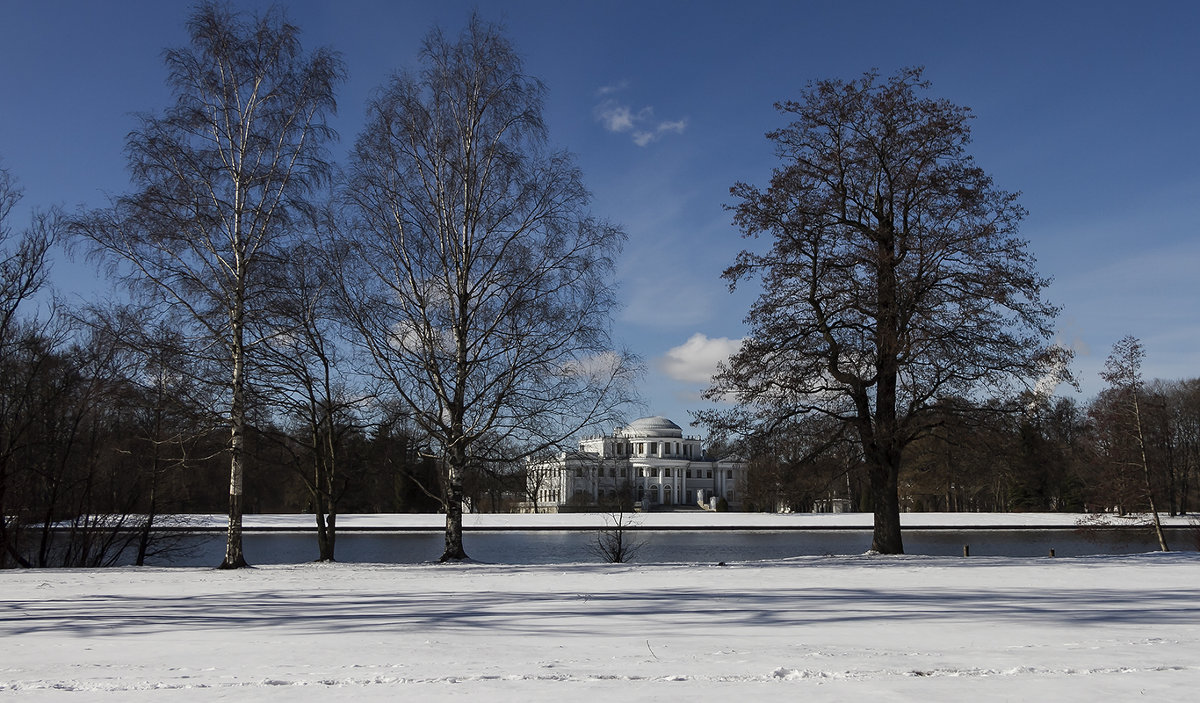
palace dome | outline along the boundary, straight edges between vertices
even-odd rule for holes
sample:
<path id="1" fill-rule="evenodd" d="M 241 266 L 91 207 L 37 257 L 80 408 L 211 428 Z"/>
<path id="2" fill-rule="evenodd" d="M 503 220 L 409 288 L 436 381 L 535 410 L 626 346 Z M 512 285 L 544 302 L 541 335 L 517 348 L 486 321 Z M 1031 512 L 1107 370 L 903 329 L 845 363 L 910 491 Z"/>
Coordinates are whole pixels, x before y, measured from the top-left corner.
<path id="1" fill-rule="evenodd" d="M 664 416 L 652 416 L 634 420 L 625 429 L 625 434 L 632 436 L 663 437 L 682 437 L 682 428 Z"/>

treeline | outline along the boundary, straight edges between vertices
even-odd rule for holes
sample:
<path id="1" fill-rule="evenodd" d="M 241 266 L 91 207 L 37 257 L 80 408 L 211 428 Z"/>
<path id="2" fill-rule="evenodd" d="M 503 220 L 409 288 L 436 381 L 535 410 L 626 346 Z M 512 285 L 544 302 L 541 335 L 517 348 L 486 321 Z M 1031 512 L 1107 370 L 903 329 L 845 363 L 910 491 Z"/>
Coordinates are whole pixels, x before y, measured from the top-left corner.
<path id="1" fill-rule="evenodd" d="M 213 379 L 222 377 L 179 346 L 179 335 L 161 327 L 142 328 L 138 316 L 56 308 L 41 320 L 25 320 L 5 328 L 0 353 L 0 510 L 1 566 L 104 566 L 121 561 L 141 564 L 175 548 L 164 527 L 184 527 L 171 521 L 178 515 L 224 513 L 228 499 L 228 422 L 216 409 L 225 389 Z M 437 512 L 438 473 L 426 439 L 402 414 L 369 400 L 360 411 L 340 413 L 331 434 L 315 431 L 300 411 L 281 412 L 265 400 L 266 391 L 253 394 L 245 451 L 253 469 L 246 474 L 246 509 L 253 513 L 316 513 L 332 528 L 339 513 Z M 467 502 L 474 510 L 505 510 L 524 483 L 514 466 L 473 465 L 467 479 Z M 337 471 L 324 473 L 315 467 L 327 459 L 337 463 Z M 333 529 L 318 547 L 333 554 Z"/>
<path id="2" fill-rule="evenodd" d="M 964 412 L 965 402 L 950 403 L 925 436 L 915 441 L 906 454 L 899 482 L 900 501 L 905 511 L 1130 513 L 1148 510 L 1148 495 L 1157 499 L 1157 510 L 1176 516 L 1197 510 L 1196 486 L 1200 485 L 1200 378 L 1183 381 L 1151 381 L 1137 390 L 1146 460 L 1150 478 L 1150 493 L 1146 490 L 1138 442 L 1130 440 L 1130 422 L 1123 393 L 1109 388 L 1085 404 L 1068 397 L 1032 402 L 1021 413 L 999 412 L 999 408 L 976 407 Z M 829 421 L 814 421 L 747 441 L 753 455 L 747 495 L 753 510 L 827 510 L 839 508 L 870 512 L 873 508 L 864 467 L 854 442 Z"/>
<path id="3" fill-rule="evenodd" d="M 70 305 L 56 298 L 48 285 L 52 252 L 63 245 L 73 219 L 59 210 L 36 211 L 27 225 L 19 228 L 10 217 L 23 194 L 14 175 L 0 166 L 0 517 L 0 567 L 105 566 L 121 561 L 142 564 L 176 548 L 166 528 L 187 526 L 176 522 L 180 515 L 224 513 L 229 501 L 229 358 L 212 349 L 167 308 L 130 304 Z M 246 510 L 256 513 L 314 513 L 319 529 L 318 551 L 322 558 L 333 559 L 337 513 L 434 512 L 440 508 L 440 476 L 431 441 L 396 403 L 383 398 L 337 354 L 327 328 L 333 317 L 298 316 L 297 307 L 312 282 L 298 267 L 304 242 L 287 260 L 287 295 L 264 296 L 263 313 L 277 329 L 287 330 L 252 358 L 243 450 L 253 469 L 245 475 Z M 525 484 L 516 464 L 475 461 L 468 467 L 465 500 L 470 509 L 503 510 Z M 283 322 L 289 313 L 302 322 Z"/>
<path id="4" fill-rule="evenodd" d="M 82 212 L 48 211 L 18 233 L 10 216 L 21 192 L 6 171 L 0 184 L 4 299 L 0 361 L 4 366 L 0 424 L 0 565 L 102 565 L 133 548 L 139 564 L 152 553 L 160 515 L 221 512 L 229 517 L 223 569 L 243 567 L 243 512 L 312 512 L 320 560 L 334 560 L 338 514 L 346 512 L 442 511 L 447 515 L 444 560 L 462 560 L 462 510 L 501 509 L 523 493 L 522 456 L 556 451 L 587 426 L 612 423 L 627 400 L 639 362 L 610 343 L 611 277 L 625 233 L 589 212 L 589 194 L 569 153 L 550 146 L 541 112 L 545 87 L 523 71 L 522 60 L 498 27 L 474 15 L 456 38 L 434 27 L 419 47 L 419 68 L 399 71 L 375 92 L 346 163 L 330 158 L 337 90 L 348 74 L 340 54 L 330 47 L 307 51 L 281 9 L 254 15 L 206 2 L 187 21 L 189 44 L 163 52 L 171 103 L 159 111 L 140 115 L 126 142 L 130 187 L 104 207 Z M 54 301 L 46 287 L 49 251 L 61 243 L 99 263 L 129 294 L 127 304 L 70 306 Z"/>

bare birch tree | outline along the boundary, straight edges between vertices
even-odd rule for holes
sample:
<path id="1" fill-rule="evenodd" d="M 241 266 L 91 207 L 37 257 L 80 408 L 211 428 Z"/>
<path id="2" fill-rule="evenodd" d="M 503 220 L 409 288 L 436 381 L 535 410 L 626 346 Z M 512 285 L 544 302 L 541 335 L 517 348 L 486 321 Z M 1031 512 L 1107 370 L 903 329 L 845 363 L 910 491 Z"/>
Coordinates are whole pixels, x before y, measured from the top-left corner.
<path id="1" fill-rule="evenodd" d="M 542 119 L 543 84 L 524 73 L 521 59 L 497 27 L 474 17 L 456 42 L 435 29 L 426 37 L 420 53 L 421 69 L 397 75 L 369 105 L 366 125 L 353 154 L 347 196 L 355 218 L 339 269 L 343 271 L 347 311 L 376 373 L 430 439 L 442 469 L 442 505 L 447 517 L 444 561 L 466 559 L 462 538 L 463 478 L 470 461 L 513 459 L 487 456 L 485 448 L 517 446 L 527 453 L 558 445 L 591 423 L 613 421 L 613 411 L 626 397 L 634 365 L 629 355 L 613 350 L 609 335 L 613 260 L 624 239 L 622 230 L 589 214 L 589 195 L 569 154 L 547 149 L 547 131 Z"/>
<path id="2" fill-rule="evenodd" d="M 1117 446 L 1111 448 L 1110 457 L 1126 468 L 1132 467 L 1140 474 L 1143 494 L 1161 551 L 1169 551 L 1155 501 L 1150 466 L 1147 459 L 1145 411 L 1143 399 L 1144 389 L 1141 368 L 1145 353 L 1140 341 L 1132 336 L 1125 336 L 1115 344 L 1100 375 L 1108 384 L 1108 403 L 1111 409 L 1113 423 L 1117 429 L 1118 439 Z"/>
<path id="3" fill-rule="evenodd" d="M 250 323 L 261 313 L 258 273 L 263 262 L 274 256 L 290 231 L 291 215 L 329 170 L 323 146 L 334 136 L 325 119 L 335 110 L 334 87 L 344 77 L 340 56 L 324 48 L 305 55 L 299 40 L 300 31 L 275 10 L 252 19 L 215 4 L 204 4 L 188 20 L 191 45 L 164 53 L 175 104 L 160 115 L 145 115 L 126 143 L 134 193 L 118 199 L 113 208 L 78 219 L 75 230 L 94 244 L 97 251 L 120 264 L 128 280 L 148 296 L 184 313 L 198 332 L 197 348 L 214 350 L 226 363 L 230 459 L 229 524 L 223 569 L 245 566 L 241 533 L 248 354 L 254 354 L 256 341 L 247 337 Z"/>

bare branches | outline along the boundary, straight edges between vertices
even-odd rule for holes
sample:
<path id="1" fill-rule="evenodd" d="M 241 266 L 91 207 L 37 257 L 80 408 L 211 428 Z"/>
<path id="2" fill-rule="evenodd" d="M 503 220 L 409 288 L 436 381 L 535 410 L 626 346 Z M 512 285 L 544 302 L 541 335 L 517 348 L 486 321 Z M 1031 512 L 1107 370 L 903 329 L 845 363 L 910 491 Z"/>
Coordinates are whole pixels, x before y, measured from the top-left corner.
<path id="1" fill-rule="evenodd" d="M 1120 462 L 1123 454 L 1131 458 L 1127 463 L 1139 469 L 1142 476 L 1145 502 L 1152 517 L 1156 535 L 1161 551 L 1169 551 L 1156 506 L 1149 462 L 1147 458 L 1146 428 L 1143 416 L 1143 399 L 1144 391 L 1141 368 L 1145 353 L 1140 341 L 1132 336 L 1125 336 L 1115 344 L 1100 375 L 1109 385 L 1107 402 L 1112 406 L 1110 421 L 1117 428 L 1114 446 L 1110 446 L 1109 457 Z M 1099 415 L 1103 405 L 1098 403 L 1095 412 Z"/>
<path id="2" fill-rule="evenodd" d="M 325 118 L 336 109 L 332 89 L 345 75 L 338 55 L 326 49 L 303 55 L 295 26 L 288 24 L 276 10 L 251 20 L 214 3 L 200 6 L 188 23 L 192 46 L 168 51 L 164 57 L 176 103 L 159 115 L 146 115 L 128 140 L 129 167 L 136 191 L 117 200 L 112 208 L 77 219 L 74 232 L 92 243 L 95 253 L 121 263 L 130 284 L 149 298 L 179 310 L 215 344 L 224 348 L 228 367 L 229 421 L 231 429 L 230 534 L 225 566 L 242 566 L 240 530 L 247 354 L 254 354 L 254 342 L 246 340 L 247 327 L 264 314 L 263 266 L 292 234 L 296 215 L 309 211 L 308 197 L 330 174 L 323 146 L 333 135 Z"/>
<path id="3" fill-rule="evenodd" d="M 356 330 L 359 347 L 372 359 L 377 375 L 402 400 L 416 422 L 438 445 L 447 465 L 448 558 L 462 558 L 461 535 L 454 539 L 454 514 L 461 509 L 461 474 L 478 448 L 515 446 L 527 454 L 559 444 L 586 426 L 606 419 L 625 400 L 634 362 L 627 354 L 613 351 L 608 335 L 609 315 L 615 304 L 608 282 L 624 235 L 618 227 L 591 217 L 581 176 L 568 155 L 548 150 L 541 115 L 543 85 L 523 72 L 521 61 L 499 29 L 475 17 L 456 42 L 433 30 L 422 47 L 420 72 L 405 72 L 391 81 L 368 107 L 367 125 L 354 150 L 347 204 L 354 221 L 344 245 L 347 258 L 340 266 L 348 316 Z"/>
<path id="4" fill-rule="evenodd" d="M 942 397 L 1011 393 L 1014 383 L 1032 383 L 1051 370 L 1064 375 L 1066 350 L 1046 345 L 1057 309 L 1040 298 L 1048 280 L 1038 275 L 1016 228 L 1024 214 L 1013 193 L 998 189 L 967 153 L 969 109 L 921 95 L 928 87 L 920 69 L 906 69 L 884 80 L 874 71 L 855 81 L 817 81 L 799 99 L 776 105 L 792 122 L 769 134 L 783 162 L 765 191 L 744 183 L 734 185 L 734 221 L 748 236 L 771 235 L 773 245 L 767 253 L 743 252 L 724 275 L 732 285 L 751 277 L 761 278 L 765 292 L 747 315 L 753 335 L 715 380 L 708 397 L 735 396 L 740 404 L 765 421 L 818 412 L 851 424 L 860 438 L 868 463 L 879 468 L 875 499 L 885 507 L 887 535 L 876 532 L 876 549 L 901 552 L 894 484 L 903 449 L 936 421 L 931 409 Z"/>
<path id="5" fill-rule="evenodd" d="M 44 287 L 49 271 L 49 251 L 57 240 L 61 226 L 61 215 L 55 210 L 34 212 L 31 224 L 18 234 L 14 233 L 10 217 L 13 209 L 23 196 L 15 178 L 5 169 L 0 167 L 0 349 L 7 344 L 17 322 L 18 310 Z"/>

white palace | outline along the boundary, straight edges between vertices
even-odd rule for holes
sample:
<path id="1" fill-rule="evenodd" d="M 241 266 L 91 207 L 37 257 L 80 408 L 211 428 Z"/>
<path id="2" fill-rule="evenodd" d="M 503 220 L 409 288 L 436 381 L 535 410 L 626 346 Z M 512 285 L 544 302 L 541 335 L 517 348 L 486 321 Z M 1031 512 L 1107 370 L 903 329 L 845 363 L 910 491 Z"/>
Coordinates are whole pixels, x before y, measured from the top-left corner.
<path id="1" fill-rule="evenodd" d="M 730 510 L 740 510 L 746 463 L 741 457 L 712 458 L 704 454 L 699 437 L 684 437 L 680 427 L 665 417 L 655 416 L 638 419 L 611 434 L 586 438 L 580 441 L 578 452 L 565 452 L 548 461 L 531 463 L 527 470 L 529 495 L 537 500 L 525 509 L 546 512 L 637 502 L 643 510 L 664 506 L 691 506 L 715 509 L 722 498 Z"/>

